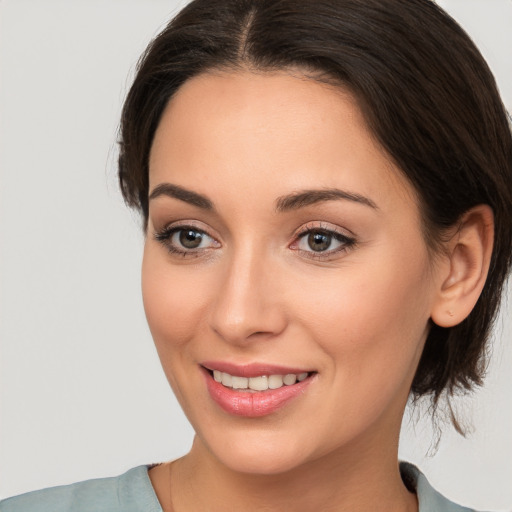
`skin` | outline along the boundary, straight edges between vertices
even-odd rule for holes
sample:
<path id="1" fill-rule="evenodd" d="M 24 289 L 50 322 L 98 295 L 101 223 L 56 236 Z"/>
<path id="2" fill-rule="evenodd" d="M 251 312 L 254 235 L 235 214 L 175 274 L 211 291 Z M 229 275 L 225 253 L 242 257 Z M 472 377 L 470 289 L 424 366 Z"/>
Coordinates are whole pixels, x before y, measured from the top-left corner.
<path id="1" fill-rule="evenodd" d="M 310 80 L 297 73 L 216 73 L 203 74 L 186 82 L 168 104 L 155 135 L 150 157 L 150 194 L 160 185 L 169 183 L 207 197 L 214 209 L 206 209 L 164 193 L 151 199 L 142 273 L 143 296 L 147 319 L 166 375 L 196 434 L 192 450 L 180 460 L 151 469 L 150 478 L 165 511 L 231 510 L 394 510 L 417 510 L 417 498 L 404 487 L 396 463 L 400 425 L 411 384 L 428 332 L 430 317 L 452 324 L 467 312 L 457 308 L 455 287 L 463 279 L 477 298 L 481 280 L 467 270 L 476 257 L 464 244 L 463 233 L 446 250 L 457 257 L 433 258 L 424 242 L 415 192 L 372 136 L 353 97 L 347 91 Z M 242 418 L 224 412 L 209 396 L 199 364 L 209 359 L 242 364 L 260 362 L 303 368 L 317 372 L 304 393 L 276 412 L 259 418 Z M 338 189 L 367 199 L 373 206 L 345 198 L 332 198 L 285 211 L 275 210 L 278 198 L 310 190 Z M 160 240 L 154 234 L 185 225 L 204 233 L 201 247 L 182 255 L 168 249 L 184 250 L 177 235 Z M 352 244 L 333 239 L 329 250 L 318 255 L 301 235 L 307 230 L 332 230 L 356 241 Z"/>

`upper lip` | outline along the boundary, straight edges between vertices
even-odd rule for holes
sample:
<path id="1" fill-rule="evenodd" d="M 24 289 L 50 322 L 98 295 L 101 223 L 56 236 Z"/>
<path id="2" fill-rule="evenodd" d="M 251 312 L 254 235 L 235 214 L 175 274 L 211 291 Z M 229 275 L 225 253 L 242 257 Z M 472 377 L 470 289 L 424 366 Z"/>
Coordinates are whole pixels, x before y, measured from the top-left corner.
<path id="1" fill-rule="evenodd" d="M 262 363 L 238 364 L 222 361 L 204 361 L 200 365 L 211 371 L 216 370 L 235 376 L 246 377 L 248 378 L 266 375 L 279 375 L 309 373 L 312 371 L 304 368 L 286 366 L 267 363 Z"/>

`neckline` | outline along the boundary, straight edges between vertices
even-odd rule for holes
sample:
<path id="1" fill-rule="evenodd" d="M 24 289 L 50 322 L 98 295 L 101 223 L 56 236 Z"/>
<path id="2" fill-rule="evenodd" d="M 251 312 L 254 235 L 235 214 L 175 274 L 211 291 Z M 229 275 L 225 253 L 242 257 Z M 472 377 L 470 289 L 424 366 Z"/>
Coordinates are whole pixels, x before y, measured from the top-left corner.
<path id="1" fill-rule="evenodd" d="M 452 507 L 453 512 L 470 512 L 470 509 L 456 505 L 445 498 L 432 488 L 427 479 L 416 466 L 408 462 L 402 461 L 399 464 L 400 473 L 403 481 L 408 490 L 416 494 L 418 501 L 418 512 L 437 512 L 439 505 L 447 505 Z M 164 512 L 152 484 L 148 473 L 150 469 L 163 463 L 155 463 L 153 464 L 144 465 L 131 469 L 126 475 L 131 474 L 130 482 L 127 486 L 128 496 L 127 504 L 129 503 L 141 505 L 141 499 L 134 498 L 137 492 L 137 487 L 143 487 L 143 500 L 146 512 Z M 139 509 L 133 508 L 126 508 L 127 511 L 134 511 Z"/>

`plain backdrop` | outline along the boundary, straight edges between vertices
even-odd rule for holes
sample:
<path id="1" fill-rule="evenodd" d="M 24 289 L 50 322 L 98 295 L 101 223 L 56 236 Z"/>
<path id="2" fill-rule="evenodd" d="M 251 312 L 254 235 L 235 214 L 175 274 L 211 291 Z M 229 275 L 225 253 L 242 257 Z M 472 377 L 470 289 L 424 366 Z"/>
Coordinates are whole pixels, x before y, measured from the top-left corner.
<path id="1" fill-rule="evenodd" d="M 143 240 L 137 215 L 124 208 L 115 179 L 116 131 L 121 104 L 133 74 L 134 65 L 145 46 L 177 10 L 180 3 L 167 0 L 0 0 L 0 332 L 1 348 L 0 371 L 0 496 L 4 497 L 42 487 L 118 474 L 135 465 L 165 460 L 183 455 L 191 445 L 192 431 L 177 404 L 162 373 L 144 317 L 140 293 L 140 268 Z M 418 464 L 437 488 L 452 499 L 474 507 L 492 510 L 512 510 L 512 323 L 509 302 L 500 317 L 487 386 L 471 398 L 458 402 L 460 412 L 473 426 L 473 433 L 465 440 L 447 427 L 436 455 L 428 456 L 434 436 L 428 420 L 415 420 L 415 414 L 406 414 L 399 456 Z M 470 32 L 493 68 L 508 109 L 512 108 L 512 0 L 445 0 L 440 3 Z"/>

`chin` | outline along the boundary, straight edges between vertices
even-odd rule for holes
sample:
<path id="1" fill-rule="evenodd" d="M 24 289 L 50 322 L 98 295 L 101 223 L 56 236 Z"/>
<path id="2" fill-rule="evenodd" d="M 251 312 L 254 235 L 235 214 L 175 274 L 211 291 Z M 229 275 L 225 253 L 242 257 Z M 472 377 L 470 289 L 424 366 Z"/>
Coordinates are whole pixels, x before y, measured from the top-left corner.
<path id="1" fill-rule="evenodd" d="M 224 456 L 220 458 L 221 463 L 227 467 L 233 472 L 257 475 L 274 475 L 286 473 L 300 466 L 303 461 L 298 459 L 297 454 L 293 454 L 289 457 L 287 454 L 279 453 L 275 451 L 268 457 L 262 454 L 262 449 L 257 452 L 233 454 L 235 456 Z"/>
<path id="2" fill-rule="evenodd" d="M 208 449 L 219 462 L 233 472 L 262 475 L 274 475 L 288 472 L 304 463 L 308 457 L 304 445 L 300 446 L 289 437 L 270 432 L 260 433 L 248 432 L 235 437 L 226 435 L 223 441 L 217 444 L 214 440 L 208 443 Z"/>

